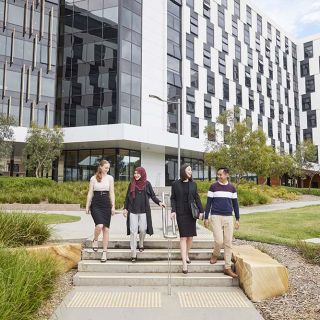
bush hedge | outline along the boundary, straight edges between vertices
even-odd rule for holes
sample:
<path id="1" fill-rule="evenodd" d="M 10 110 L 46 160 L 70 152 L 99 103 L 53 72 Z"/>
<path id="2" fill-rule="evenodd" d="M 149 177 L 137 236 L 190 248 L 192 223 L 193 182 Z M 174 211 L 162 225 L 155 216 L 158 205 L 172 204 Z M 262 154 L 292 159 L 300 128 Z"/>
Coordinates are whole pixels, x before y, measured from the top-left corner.
<path id="1" fill-rule="evenodd" d="M 86 203 L 86 199 L 89 185 L 87 181 L 57 183 L 49 179 L 41 178 L 20 178 L 0 177 L 0 186 L 3 191 L 0 195 L 0 203 L 38 203 L 46 201 L 50 203 L 67 203 L 65 204 L 79 203 L 83 209 Z M 309 189 L 298 189 L 282 187 L 272 187 L 264 185 L 259 185 L 248 183 L 242 183 L 237 186 L 239 202 L 241 206 L 270 203 L 273 198 L 279 198 L 287 200 L 293 200 L 298 198 L 299 191 L 304 194 Z M 128 181 L 115 181 L 116 207 L 118 209 L 122 208 L 127 190 L 128 185 Z M 198 191 L 202 200 L 205 205 L 207 192 L 213 181 L 204 180 L 206 181 L 197 181 Z M 316 189 L 311 189 L 311 194 L 320 195 L 320 190 Z"/>
<path id="2" fill-rule="evenodd" d="M 43 244 L 47 240 L 48 240 L 51 234 L 51 230 L 39 216 L 33 214 L 14 212 L 15 213 L 0 212 L 0 246 L 7 247 L 15 247 L 31 245 L 36 245 Z"/>
<path id="3" fill-rule="evenodd" d="M 56 280 L 59 273 L 57 264 L 53 257 L 32 255 L 27 253 L 24 249 L 8 249 L 0 248 L 0 320 L 32 320 L 36 319 L 36 312 L 43 302 L 48 299 L 53 292 Z"/>

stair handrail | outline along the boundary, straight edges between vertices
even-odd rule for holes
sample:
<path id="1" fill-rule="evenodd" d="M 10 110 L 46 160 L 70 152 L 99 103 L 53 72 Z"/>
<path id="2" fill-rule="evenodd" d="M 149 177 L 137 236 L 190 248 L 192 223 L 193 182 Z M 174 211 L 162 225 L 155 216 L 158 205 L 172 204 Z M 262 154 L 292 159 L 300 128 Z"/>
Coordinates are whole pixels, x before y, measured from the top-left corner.
<path id="1" fill-rule="evenodd" d="M 165 205 L 165 208 L 162 208 L 162 221 L 163 235 L 166 240 L 167 238 L 168 244 L 168 295 L 171 295 L 171 285 L 172 279 L 171 275 L 172 271 L 171 272 L 172 244 L 172 240 L 177 238 L 176 225 L 176 221 L 175 217 L 171 219 L 171 214 L 169 210 L 170 205 L 170 193 L 162 192 L 162 201 Z M 170 225 L 169 220 L 170 218 L 171 224 L 172 225 Z M 171 231 L 170 233 L 169 228 L 170 227 Z"/>

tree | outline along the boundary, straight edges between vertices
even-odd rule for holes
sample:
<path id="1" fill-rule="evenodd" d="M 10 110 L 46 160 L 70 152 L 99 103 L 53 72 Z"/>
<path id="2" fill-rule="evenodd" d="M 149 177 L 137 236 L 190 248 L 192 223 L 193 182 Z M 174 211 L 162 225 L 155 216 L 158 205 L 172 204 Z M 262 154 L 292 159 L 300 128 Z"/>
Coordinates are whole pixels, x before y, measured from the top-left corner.
<path id="1" fill-rule="evenodd" d="M 239 112 L 237 112 L 237 106 L 233 110 L 229 110 L 221 114 L 217 119 L 217 124 L 222 125 L 216 128 L 214 133 L 212 132 L 213 128 L 206 128 L 206 132 L 212 136 L 217 137 L 224 136 L 224 140 L 208 141 L 209 146 L 211 146 L 210 150 L 205 155 L 205 159 L 207 163 L 215 168 L 222 166 L 228 166 L 231 172 L 236 178 L 237 184 L 246 174 L 254 172 L 259 175 L 268 176 L 268 171 L 270 168 L 271 159 L 274 152 L 272 147 L 266 145 L 266 139 L 265 135 L 260 129 L 252 132 L 246 121 L 239 122 Z M 225 131 L 226 126 L 230 128 L 229 132 Z"/>
<path id="2" fill-rule="evenodd" d="M 28 130 L 24 152 L 24 162 L 26 169 L 34 173 L 36 177 L 44 176 L 43 175 L 44 172 L 48 173 L 52 166 L 52 162 L 59 157 L 62 151 L 63 145 L 63 132 L 61 128 L 56 127 L 52 129 L 48 128 L 43 128 L 33 124 Z"/>
<path id="3" fill-rule="evenodd" d="M 12 151 L 14 136 L 14 132 L 12 126 L 16 124 L 16 122 L 14 118 L 1 113 L 0 116 L 0 160 L 4 160 L 10 157 L 10 155 Z M 0 161 L 0 169 L 2 165 Z"/>
<path id="4" fill-rule="evenodd" d="M 309 178 L 309 190 L 311 187 L 312 181 L 314 176 L 316 175 L 315 164 L 317 161 L 317 146 L 315 146 L 311 140 L 306 140 L 304 141 L 298 145 L 295 154 L 295 158 L 297 165 L 296 171 L 295 172 L 295 176 L 303 178 L 306 176 L 310 177 Z"/>

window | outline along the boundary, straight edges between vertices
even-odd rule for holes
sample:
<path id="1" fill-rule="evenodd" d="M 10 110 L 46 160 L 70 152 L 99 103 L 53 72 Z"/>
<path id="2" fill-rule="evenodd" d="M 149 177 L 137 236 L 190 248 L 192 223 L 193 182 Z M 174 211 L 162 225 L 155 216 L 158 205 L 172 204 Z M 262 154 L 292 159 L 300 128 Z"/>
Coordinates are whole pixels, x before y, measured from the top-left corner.
<path id="1" fill-rule="evenodd" d="M 267 40 L 265 40 L 265 53 L 266 57 L 270 59 L 270 42 Z"/>
<path id="2" fill-rule="evenodd" d="M 248 66 L 253 67 L 253 60 L 252 49 L 248 48 Z"/>
<path id="3" fill-rule="evenodd" d="M 259 74 L 257 74 L 257 91 L 261 93 L 262 92 L 261 79 L 261 75 Z"/>
<path id="4" fill-rule="evenodd" d="M 169 40 L 167 42 L 167 53 L 172 56 L 181 60 L 181 52 L 180 45 L 178 45 L 175 43 Z"/>
<path id="5" fill-rule="evenodd" d="M 281 47 L 281 43 L 280 32 L 279 30 L 276 30 L 276 44 L 279 49 Z"/>
<path id="6" fill-rule="evenodd" d="M 281 123 L 278 123 L 278 140 L 281 141 L 282 139 L 282 128 Z"/>
<path id="7" fill-rule="evenodd" d="M 229 83 L 228 79 L 225 79 L 223 83 L 223 99 L 225 100 L 229 100 Z"/>
<path id="8" fill-rule="evenodd" d="M 212 76 L 208 75 L 207 78 L 207 92 L 213 94 L 215 93 L 215 81 L 214 76 Z"/>
<path id="9" fill-rule="evenodd" d="M 269 61 L 269 78 L 272 79 L 273 79 L 273 66 L 271 61 Z"/>
<path id="10" fill-rule="evenodd" d="M 214 30 L 213 26 L 207 26 L 207 44 L 211 46 L 214 46 Z"/>
<path id="11" fill-rule="evenodd" d="M 260 42 L 260 36 L 257 36 L 256 39 L 256 51 L 260 52 L 261 51 Z"/>
<path id="12" fill-rule="evenodd" d="M 218 8 L 218 26 L 222 28 L 223 30 L 225 27 L 225 23 L 224 10 L 220 5 Z"/>
<path id="13" fill-rule="evenodd" d="M 309 129 L 303 129 L 303 139 L 306 140 L 311 140 L 312 142 L 313 137 L 312 130 L 311 128 Z"/>
<path id="14" fill-rule="evenodd" d="M 284 114 L 283 107 L 281 104 L 279 107 L 279 120 L 282 121 L 284 120 Z"/>
<path id="15" fill-rule="evenodd" d="M 268 136 L 271 138 L 273 138 L 273 130 L 272 119 L 268 119 Z"/>
<path id="16" fill-rule="evenodd" d="M 285 50 L 286 54 L 289 54 L 289 42 L 287 37 L 285 37 Z"/>
<path id="17" fill-rule="evenodd" d="M 195 35 L 198 35 L 198 19 L 196 15 L 195 16 L 191 16 L 190 19 L 190 32 Z"/>
<path id="18" fill-rule="evenodd" d="M 245 86 L 250 88 L 251 86 L 251 79 L 250 70 L 246 70 L 245 75 Z"/>
<path id="19" fill-rule="evenodd" d="M 300 63 L 301 75 L 302 77 L 305 76 L 309 75 L 309 62 L 308 60 L 306 61 L 301 61 Z"/>
<path id="20" fill-rule="evenodd" d="M 240 17 L 240 0 L 235 0 L 234 3 L 234 11 L 235 17 L 236 15 L 239 19 Z"/>
<path id="21" fill-rule="evenodd" d="M 233 64 L 233 80 L 239 80 L 239 69 L 237 64 Z"/>
<path id="22" fill-rule="evenodd" d="M 271 82 L 272 81 L 268 80 L 267 85 L 267 97 L 270 97 L 271 99 L 272 95 L 272 89 Z"/>
<path id="23" fill-rule="evenodd" d="M 241 106 L 242 104 L 242 91 L 241 86 L 237 86 L 236 89 L 236 104 Z"/>
<path id="24" fill-rule="evenodd" d="M 224 57 L 219 57 L 219 73 L 225 75 L 226 73 L 226 68 L 225 61 Z"/>
<path id="25" fill-rule="evenodd" d="M 194 45 L 193 41 L 192 41 L 188 39 L 186 41 L 186 57 L 192 60 L 194 59 Z"/>
<path id="26" fill-rule="evenodd" d="M 285 105 L 288 106 L 289 104 L 289 100 L 288 89 L 284 89 L 285 95 Z"/>
<path id="27" fill-rule="evenodd" d="M 186 109 L 187 113 L 195 113 L 195 99 L 193 95 L 189 94 L 187 96 L 187 102 Z"/>
<path id="28" fill-rule="evenodd" d="M 313 128 L 317 127 L 317 121 L 316 114 L 316 110 L 312 110 L 314 111 L 309 112 L 307 116 L 307 125 L 309 129 L 309 127 Z"/>
<path id="29" fill-rule="evenodd" d="M 244 25 L 244 42 L 248 45 L 250 46 L 250 36 L 249 27 L 246 25 Z"/>
<path id="30" fill-rule="evenodd" d="M 310 95 L 302 95 L 302 110 L 304 111 L 311 110 L 311 99 Z"/>
<path id="31" fill-rule="evenodd" d="M 175 72 L 176 73 L 180 73 L 181 71 L 180 64 L 180 60 L 175 58 L 168 55 L 167 56 L 167 68 L 171 71 Z"/>
<path id="32" fill-rule="evenodd" d="M 306 92 L 306 93 L 310 92 L 314 92 L 315 90 L 315 86 L 314 77 L 309 77 L 311 78 L 306 78 L 305 82 Z"/>
<path id="33" fill-rule="evenodd" d="M 222 36 L 222 51 L 226 53 L 228 53 L 228 35 L 227 33 L 223 33 Z"/>
<path id="34" fill-rule="evenodd" d="M 191 69 L 191 86 L 194 88 L 198 88 L 198 69 L 194 66 L 192 66 Z"/>
<path id="35" fill-rule="evenodd" d="M 246 9 L 246 21 L 248 25 L 252 26 L 252 11 L 251 9 L 247 4 Z"/>
<path id="36" fill-rule="evenodd" d="M 277 72 L 277 80 L 279 84 L 282 84 L 282 74 L 281 69 L 278 65 Z"/>
<path id="37" fill-rule="evenodd" d="M 258 115 L 258 126 L 261 128 L 263 128 L 263 123 L 262 116 L 260 115 Z"/>
<path id="38" fill-rule="evenodd" d="M 195 118 L 191 118 L 191 137 L 198 138 L 199 138 L 199 118 L 193 117 Z"/>
<path id="39" fill-rule="evenodd" d="M 254 96 L 252 91 L 250 91 L 249 94 L 249 108 L 250 110 L 254 110 Z"/>
<path id="40" fill-rule="evenodd" d="M 296 45 L 295 44 L 291 42 L 292 48 L 292 57 L 296 59 L 297 57 L 297 52 Z"/>
<path id="41" fill-rule="evenodd" d="M 241 48 L 240 44 L 235 44 L 235 58 L 240 61 L 241 61 Z"/>
<path id="42" fill-rule="evenodd" d="M 279 64 L 279 50 L 276 46 L 275 51 L 275 62 L 278 66 Z"/>
<path id="43" fill-rule="evenodd" d="M 203 58 L 203 62 L 204 66 L 209 67 L 210 69 L 211 65 L 211 55 L 209 50 L 204 49 Z"/>
<path id="44" fill-rule="evenodd" d="M 258 70 L 262 75 L 263 73 L 263 61 L 264 60 L 260 59 L 258 61 Z"/>
<path id="45" fill-rule="evenodd" d="M 273 100 L 271 100 L 270 105 L 270 116 L 273 120 L 275 116 L 274 109 L 274 104 Z"/>
<path id="46" fill-rule="evenodd" d="M 186 0 L 187 7 L 188 5 L 190 8 L 194 8 L 194 0 Z"/>
<path id="47" fill-rule="evenodd" d="M 304 58 L 309 58 L 313 57 L 313 42 L 311 41 L 312 42 L 305 43 L 304 46 Z"/>
<path id="48" fill-rule="evenodd" d="M 286 83 L 287 87 L 287 89 L 290 89 L 291 85 L 290 82 L 291 84 L 290 79 L 290 75 L 291 74 L 287 73 Z"/>
<path id="49" fill-rule="evenodd" d="M 237 18 L 233 18 L 232 21 L 232 35 L 236 37 L 238 37 L 238 29 Z"/>
<path id="50" fill-rule="evenodd" d="M 277 85 L 277 100 L 279 103 L 281 98 L 280 93 L 280 85 Z"/>
<path id="51" fill-rule="evenodd" d="M 211 102 L 206 100 L 204 102 L 204 116 L 206 119 L 210 119 L 211 121 L 212 117 L 212 113 Z"/>
<path id="52" fill-rule="evenodd" d="M 287 58 L 286 54 L 283 54 L 283 65 L 285 70 L 287 70 Z"/>
<path id="53" fill-rule="evenodd" d="M 290 127 L 287 126 L 286 129 L 286 142 L 289 143 L 291 142 L 291 136 Z"/>
<path id="54" fill-rule="evenodd" d="M 288 124 L 291 125 L 292 125 L 292 112 L 290 108 L 288 108 Z"/>
<path id="55" fill-rule="evenodd" d="M 203 5 L 203 15 L 208 18 L 210 19 L 210 0 L 204 0 Z"/>
<path id="56" fill-rule="evenodd" d="M 257 14 L 257 32 L 261 34 L 262 34 L 262 18 L 261 16 Z"/>
<path id="57" fill-rule="evenodd" d="M 272 27 L 270 23 L 268 21 L 267 26 L 267 36 L 268 40 L 272 41 Z"/>
<path id="58" fill-rule="evenodd" d="M 226 8 L 228 8 L 228 0 L 221 0 L 221 5 Z"/>

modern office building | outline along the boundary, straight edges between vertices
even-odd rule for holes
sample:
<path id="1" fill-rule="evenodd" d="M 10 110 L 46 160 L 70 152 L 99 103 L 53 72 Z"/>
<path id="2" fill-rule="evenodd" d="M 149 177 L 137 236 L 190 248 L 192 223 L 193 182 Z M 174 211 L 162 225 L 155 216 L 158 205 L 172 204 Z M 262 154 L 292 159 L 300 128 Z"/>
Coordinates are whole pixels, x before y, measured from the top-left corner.
<path id="1" fill-rule="evenodd" d="M 214 125 L 219 114 L 236 106 L 240 107 L 239 120 L 250 118 L 253 130 L 261 126 L 268 137 L 268 143 L 284 152 L 292 153 L 301 139 L 311 139 L 320 148 L 317 107 L 320 102 L 320 79 L 319 75 L 320 35 L 304 40 L 295 40 L 252 4 L 244 0 L 124 0 L 39 1 L 1 0 L 0 4 L 0 36 L 4 44 L 0 49 L 0 82 L 1 90 L 0 111 L 15 115 L 19 120 L 19 127 L 15 128 L 16 147 L 7 171 L 24 173 L 19 161 L 23 144 L 30 121 L 51 126 L 55 123 L 63 127 L 65 134 L 65 150 L 53 170 L 53 178 L 61 180 L 87 180 L 93 173 L 98 160 L 104 158 L 110 161 L 112 175 L 119 180 L 127 180 L 132 176 L 135 165 L 141 165 L 147 169 L 149 180 L 156 186 L 168 185 L 177 177 L 177 148 L 178 104 L 169 104 L 150 98 L 149 94 L 172 100 L 181 99 L 181 158 L 192 165 L 194 178 L 201 179 L 210 177 L 210 169 L 204 165 L 203 158 L 207 138 L 203 131 L 208 124 Z"/>

